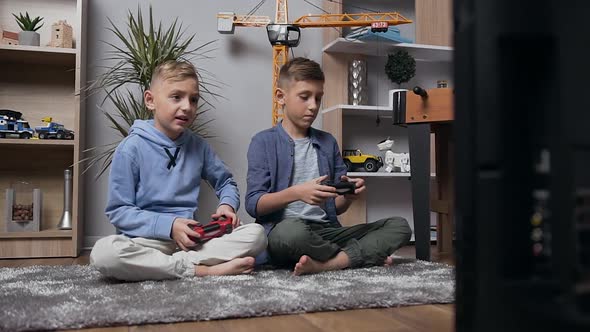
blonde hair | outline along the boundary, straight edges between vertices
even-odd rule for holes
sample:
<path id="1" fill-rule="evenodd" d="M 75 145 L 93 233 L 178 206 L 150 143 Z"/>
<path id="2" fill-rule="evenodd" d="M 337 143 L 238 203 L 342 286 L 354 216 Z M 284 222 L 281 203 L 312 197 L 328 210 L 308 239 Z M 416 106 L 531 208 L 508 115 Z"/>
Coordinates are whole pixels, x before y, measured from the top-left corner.
<path id="1" fill-rule="evenodd" d="M 297 57 L 290 60 L 282 66 L 279 73 L 278 86 L 281 88 L 285 88 L 291 80 L 300 81 L 318 81 L 325 82 L 325 77 L 323 71 L 318 63 L 309 59 L 301 57 Z"/>
<path id="2" fill-rule="evenodd" d="M 165 80 L 182 81 L 190 78 L 195 79 L 198 83 L 198 75 L 196 69 L 192 63 L 184 60 L 169 60 L 157 65 L 152 74 L 150 85 L 152 85 L 158 80 Z"/>

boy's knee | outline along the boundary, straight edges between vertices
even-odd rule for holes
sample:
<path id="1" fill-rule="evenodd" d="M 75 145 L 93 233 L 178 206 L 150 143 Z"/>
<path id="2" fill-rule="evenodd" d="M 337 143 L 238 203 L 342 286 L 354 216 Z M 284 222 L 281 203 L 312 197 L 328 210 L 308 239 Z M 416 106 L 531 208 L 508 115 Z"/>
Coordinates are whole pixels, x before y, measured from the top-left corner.
<path id="1" fill-rule="evenodd" d="M 384 220 L 384 225 L 383 227 L 395 229 L 401 231 L 408 232 L 408 230 L 411 234 L 411 229 L 408 222 L 405 218 L 401 217 L 391 217 Z"/>
<path id="2" fill-rule="evenodd" d="M 310 241 L 310 233 L 308 227 L 304 222 L 297 220 L 285 220 L 276 225 L 269 234 L 268 239 L 268 251 L 274 264 L 281 265 L 288 265 L 299 259 L 306 246 Z"/>
<path id="3" fill-rule="evenodd" d="M 120 249 L 116 242 L 120 242 L 120 239 L 118 235 L 112 235 L 100 239 L 96 242 L 90 254 L 90 264 L 103 274 L 108 276 L 110 271 L 118 265 L 120 258 Z"/>
<path id="4" fill-rule="evenodd" d="M 254 251 L 259 252 L 265 249 L 267 245 L 267 239 L 263 225 L 253 223 L 245 225 L 241 226 L 240 232 L 242 232 L 245 241 L 249 242 L 252 246 Z"/>
<path id="5" fill-rule="evenodd" d="M 410 227 L 408 222 L 405 218 L 401 217 L 392 217 L 386 219 L 383 227 L 388 229 L 397 234 L 401 235 L 406 243 L 411 239 L 412 231 L 411 227 Z"/>
<path id="6" fill-rule="evenodd" d="M 109 256 L 111 256 L 112 252 L 111 245 L 112 241 L 110 238 L 113 236 L 109 236 L 100 239 L 95 243 L 91 251 L 89 261 L 90 265 L 93 266 L 102 272 L 102 270 L 105 266 L 110 260 Z"/>
<path id="7" fill-rule="evenodd" d="M 269 246 L 275 246 L 275 247 L 279 244 L 285 246 L 294 246 L 300 243 L 308 240 L 309 232 L 307 229 L 308 226 L 303 222 L 295 219 L 296 220 L 285 220 L 277 224 L 272 230 L 269 235 L 268 242 L 269 240 Z"/>

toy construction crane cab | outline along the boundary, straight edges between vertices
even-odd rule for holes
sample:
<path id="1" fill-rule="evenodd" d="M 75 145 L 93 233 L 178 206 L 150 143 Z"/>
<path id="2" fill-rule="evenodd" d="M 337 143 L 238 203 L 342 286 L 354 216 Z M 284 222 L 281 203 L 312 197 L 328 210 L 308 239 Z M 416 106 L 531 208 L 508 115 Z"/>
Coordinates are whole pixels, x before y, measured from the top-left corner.
<path id="1" fill-rule="evenodd" d="M 266 27 L 268 38 L 271 45 L 284 45 L 290 47 L 295 47 L 299 45 L 300 39 L 300 29 L 297 25 L 284 23 L 282 24 L 273 23 L 268 16 L 238 15 L 232 12 L 220 12 L 218 15 L 218 32 L 224 34 L 234 34 L 236 26 L 261 27 Z"/>
<path id="2" fill-rule="evenodd" d="M 34 134 L 34 130 L 30 126 L 28 122 L 22 119 L 22 113 L 16 111 L 3 109 L 4 110 L 0 110 L 0 138 L 17 138 L 30 139 Z"/>
<path id="3" fill-rule="evenodd" d="M 63 125 L 52 121 L 52 117 L 44 117 L 41 122 L 47 123 L 46 126 L 41 126 L 35 127 L 35 131 L 40 139 L 74 139 L 74 131 L 67 129 Z"/>
<path id="4" fill-rule="evenodd" d="M 288 61 L 288 47 L 297 47 L 300 41 L 300 28 L 326 28 L 349 27 L 365 27 L 370 26 L 373 32 L 386 32 L 389 26 L 412 23 L 412 21 L 407 19 L 397 12 L 377 13 L 339 14 L 309 14 L 301 17 L 291 23 L 288 22 L 287 0 L 276 0 L 276 12 L 274 22 L 267 16 L 254 16 L 254 12 L 267 0 L 262 0 L 255 8 L 245 15 L 237 15 L 232 12 L 221 12 L 217 15 L 218 19 L 218 32 L 225 34 L 233 34 L 236 26 L 241 27 L 266 27 L 268 38 L 273 48 L 272 124 L 276 124 L 282 115 L 279 113 L 280 107 L 274 93 L 277 87 L 278 76 L 281 66 Z"/>

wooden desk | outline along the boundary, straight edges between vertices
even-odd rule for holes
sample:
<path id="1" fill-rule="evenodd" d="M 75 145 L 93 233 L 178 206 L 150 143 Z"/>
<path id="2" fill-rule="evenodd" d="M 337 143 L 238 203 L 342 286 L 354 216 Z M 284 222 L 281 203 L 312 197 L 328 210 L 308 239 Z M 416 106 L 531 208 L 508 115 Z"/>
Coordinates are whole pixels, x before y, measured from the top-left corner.
<path id="1" fill-rule="evenodd" d="M 412 196 L 415 240 L 416 246 L 416 259 L 430 260 L 430 212 L 437 212 L 437 250 L 441 253 L 452 253 L 453 226 L 453 194 L 454 190 L 453 185 L 452 131 L 450 123 L 422 123 L 418 124 L 408 124 L 409 144 L 410 152 Z M 436 192 L 431 192 L 430 181 L 430 151 L 431 147 L 430 136 L 431 131 L 435 134 L 436 185 Z"/>
<path id="2" fill-rule="evenodd" d="M 408 91 L 405 119 L 408 128 L 409 140 L 414 226 L 417 259 L 430 260 L 430 212 L 437 212 L 437 250 L 441 253 L 451 253 L 453 249 L 452 245 L 454 225 L 453 196 L 454 192 L 453 175 L 453 146 L 452 142 L 453 98 L 452 92 L 447 89 L 431 89 L 429 93 L 427 104 L 418 96 Z M 430 183 L 431 133 L 435 134 L 436 192 L 431 192 Z"/>

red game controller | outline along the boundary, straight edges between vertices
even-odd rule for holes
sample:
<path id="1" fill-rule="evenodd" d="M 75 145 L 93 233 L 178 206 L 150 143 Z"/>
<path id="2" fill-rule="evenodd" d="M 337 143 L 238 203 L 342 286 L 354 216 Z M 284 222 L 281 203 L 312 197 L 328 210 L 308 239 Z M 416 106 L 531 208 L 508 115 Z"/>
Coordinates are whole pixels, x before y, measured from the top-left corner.
<path id="1" fill-rule="evenodd" d="M 223 236 L 224 234 L 228 234 L 232 232 L 233 228 L 232 224 L 233 222 L 232 218 L 226 218 L 222 219 L 213 220 L 206 225 L 188 225 L 201 236 L 198 238 L 188 236 L 192 241 L 198 243 L 202 243 L 214 238 Z"/>

